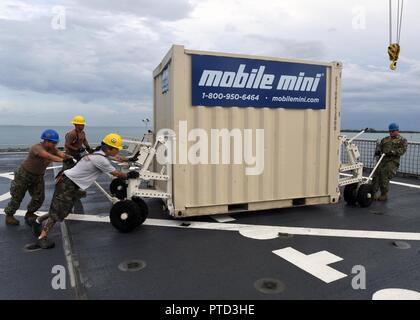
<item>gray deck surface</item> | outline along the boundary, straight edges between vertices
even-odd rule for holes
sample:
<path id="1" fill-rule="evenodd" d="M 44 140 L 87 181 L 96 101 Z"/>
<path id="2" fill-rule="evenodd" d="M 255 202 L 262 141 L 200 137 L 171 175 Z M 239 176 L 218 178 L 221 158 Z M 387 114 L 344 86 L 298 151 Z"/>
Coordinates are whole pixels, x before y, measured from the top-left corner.
<path id="1" fill-rule="evenodd" d="M 152 221 L 150 225 L 144 225 L 129 234 L 123 234 L 115 230 L 109 223 L 71 220 L 65 221 L 70 237 L 63 237 L 60 226 L 56 225 L 51 237 L 56 243 L 56 249 L 26 252 L 23 246 L 34 241 L 30 229 L 22 223 L 20 227 L 7 227 L 4 223 L 4 215 L 0 215 L 0 299 L 276 299 L 370 299 L 376 291 L 388 288 L 398 288 L 420 291 L 420 241 L 405 241 L 412 247 L 406 250 L 395 247 L 391 239 L 377 239 L 305 235 L 259 240 L 243 236 L 238 231 L 212 230 L 158 226 Z M 420 233 L 420 189 L 391 185 L 390 201 L 383 203 L 376 202 L 369 208 L 350 207 L 343 200 L 337 204 L 283 209 L 254 213 L 242 213 L 231 216 L 237 220 L 223 224 L 236 224 L 294 227 L 404 232 Z M 327 283 L 271 252 L 288 246 L 305 254 L 310 254 L 325 250 L 344 259 L 329 265 L 336 270 L 345 273 L 347 277 Z M 77 211 L 89 215 L 107 216 L 110 208 L 108 200 L 93 186 Z M 63 290 L 52 290 L 51 282 L 54 276 L 51 272 L 54 265 L 62 265 L 69 271 L 70 266 L 75 272 L 76 286 L 72 287 L 67 273 L 67 288 Z M 255 288 L 254 283 L 263 277 L 276 279 L 284 283 L 284 290 L 278 293 L 263 293 Z M 363 265 L 367 271 L 366 290 L 352 289 L 352 268 L 356 265 Z M 0 155 L 0 174 L 13 171 L 25 155 Z M 173 220 L 163 212 L 159 200 L 149 200 L 149 218 Z M 118 267 L 122 261 L 141 260 L 147 264 L 142 270 L 130 272 L 121 271 Z M 46 176 L 46 199 L 40 211 L 47 211 L 53 192 L 53 173 L 50 169 Z M 10 180 L 0 177 L 0 196 L 9 191 Z M 176 220 L 178 225 L 184 221 L 209 222 L 220 225 L 210 217 Z M 63 241 L 70 245 L 72 257 L 69 265 L 63 249 Z M 398 178 L 397 181 L 420 185 L 420 180 Z M 107 189 L 109 178 L 101 177 L 101 184 Z M 20 209 L 25 210 L 28 199 L 27 195 Z M 0 209 L 8 204 L 6 200 L 0 202 Z"/>

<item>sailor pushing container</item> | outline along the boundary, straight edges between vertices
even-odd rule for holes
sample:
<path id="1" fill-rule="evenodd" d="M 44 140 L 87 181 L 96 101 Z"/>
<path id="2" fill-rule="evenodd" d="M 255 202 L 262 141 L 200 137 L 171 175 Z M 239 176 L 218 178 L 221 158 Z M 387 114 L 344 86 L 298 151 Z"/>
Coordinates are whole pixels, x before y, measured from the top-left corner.
<path id="1" fill-rule="evenodd" d="M 29 192 L 31 199 L 27 207 L 27 211 L 25 215 L 25 222 L 28 224 L 38 216 L 35 213 L 43 204 L 45 197 L 45 188 L 44 177 L 46 169 L 51 162 L 63 162 L 64 159 L 70 159 L 65 154 L 57 149 L 56 146 L 59 141 L 59 135 L 55 130 L 47 129 L 41 135 L 42 142 L 32 145 L 30 149 L 27 157 L 21 165 L 16 169 L 10 189 L 11 199 L 5 209 L 6 217 L 6 224 L 15 226 L 19 225 L 19 221 L 13 217 L 19 208 L 21 203 L 25 196 L 26 192 Z"/>
<path id="2" fill-rule="evenodd" d="M 65 135 L 65 149 L 66 153 L 70 155 L 78 161 L 79 161 L 86 151 L 89 153 L 93 153 L 93 150 L 88 143 L 84 129 L 86 124 L 85 118 L 79 115 L 72 118 L 71 122 L 75 127 Z M 63 163 L 63 170 L 69 169 L 74 166 L 74 163 Z"/>
<path id="3" fill-rule="evenodd" d="M 49 232 L 56 223 L 65 219 L 71 211 L 75 201 L 79 199 L 83 193 L 81 191 L 85 190 L 93 183 L 94 183 L 101 173 L 111 174 L 116 177 L 125 178 L 127 175 L 115 169 L 111 164 L 108 158 L 117 156 L 122 147 L 122 139 L 120 135 L 112 133 L 104 137 L 99 150 L 91 154 L 84 156 L 73 168 L 63 171 L 57 176 L 55 190 L 48 214 L 37 218 L 32 224 L 33 232 L 38 238 L 36 243 L 40 248 L 49 249 L 54 247 L 54 242 L 48 239 Z"/>

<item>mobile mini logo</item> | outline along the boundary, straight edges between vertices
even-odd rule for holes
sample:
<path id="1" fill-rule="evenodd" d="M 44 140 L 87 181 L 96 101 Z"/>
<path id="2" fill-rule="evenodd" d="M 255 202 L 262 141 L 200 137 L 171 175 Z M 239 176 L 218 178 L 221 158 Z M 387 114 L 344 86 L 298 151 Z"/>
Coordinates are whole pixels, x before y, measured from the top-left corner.
<path id="1" fill-rule="evenodd" d="M 321 78 L 326 76 L 324 73 L 318 73 L 313 76 L 306 75 L 305 72 L 300 72 L 296 75 L 280 75 L 276 85 L 276 75 L 265 73 L 266 66 L 260 66 L 257 68 L 253 68 L 246 73 L 246 64 L 240 64 L 236 72 L 232 71 L 210 70 L 204 69 L 199 80 L 198 86 L 205 87 L 238 88 L 271 90 L 274 86 L 276 90 L 288 91 L 317 92 Z"/>

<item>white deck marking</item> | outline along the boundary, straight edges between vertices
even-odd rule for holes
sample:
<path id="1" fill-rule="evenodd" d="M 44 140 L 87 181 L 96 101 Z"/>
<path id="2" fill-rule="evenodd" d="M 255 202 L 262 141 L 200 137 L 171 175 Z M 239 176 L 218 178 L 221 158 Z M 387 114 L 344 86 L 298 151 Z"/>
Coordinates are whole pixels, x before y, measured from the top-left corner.
<path id="1" fill-rule="evenodd" d="M 14 176 L 14 172 L 6 172 L 4 173 L 0 173 L 0 177 L 8 178 L 9 179 L 13 180 Z M 62 165 L 57 165 L 59 166 L 51 166 L 46 168 L 46 170 L 54 170 L 58 168 L 62 168 Z"/>
<path id="2" fill-rule="evenodd" d="M 420 189 L 420 186 L 418 185 L 403 183 L 402 182 L 390 181 L 391 185 L 392 184 L 408 187 L 411 188 L 415 188 Z"/>
<path id="3" fill-rule="evenodd" d="M 388 288 L 390 289 L 386 289 L 380 290 L 374 293 L 372 297 L 372 300 L 420 300 L 420 292 L 405 289 L 393 288 Z"/>
<path id="4" fill-rule="evenodd" d="M 3 201 L 4 201 L 11 198 L 11 196 L 10 192 L 8 192 L 0 196 L 0 202 Z"/>
<path id="5" fill-rule="evenodd" d="M 63 165 L 59 165 L 57 166 L 52 166 L 47 168 L 46 170 L 54 170 L 60 168 L 61 170 L 62 166 Z"/>
<path id="6" fill-rule="evenodd" d="M 6 178 L 12 180 L 14 179 L 14 172 L 9 172 L 5 173 L 1 173 L 0 176 L 1 177 Z M 11 196 L 10 192 L 8 192 L 0 196 L 0 202 L 7 200 L 11 198 Z M 52 167 L 48 167 L 47 170 L 55 170 L 56 168 L 60 168 L 63 166 L 54 166 Z"/>
<path id="7" fill-rule="evenodd" d="M 342 258 L 335 255 L 327 251 L 322 251 L 308 255 L 302 253 L 290 247 L 273 251 L 273 253 L 295 265 L 301 269 L 307 272 L 325 282 L 330 283 L 343 278 L 348 276 L 347 275 L 336 270 L 327 265 L 343 260 Z"/>
<path id="8" fill-rule="evenodd" d="M 6 178 L 12 180 L 14 179 L 14 172 L 9 172 L 5 173 L 2 173 L 1 172 L 0 177 Z"/>
<path id="9" fill-rule="evenodd" d="M 228 215 L 222 214 L 218 215 L 211 215 L 210 217 L 220 223 L 230 222 L 232 221 L 236 221 L 236 219 Z"/>
<path id="10" fill-rule="evenodd" d="M 68 230 L 66 224 L 64 223 L 60 223 L 60 227 L 62 235 L 62 241 L 64 253 L 67 263 L 67 268 L 69 272 L 70 284 L 72 288 L 76 288 L 76 280 L 74 266 L 74 261 L 70 243 L 69 240 Z"/>
<path id="11" fill-rule="evenodd" d="M 180 228 L 239 232 L 241 235 L 255 239 L 262 240 L 273 239 L 277 238 L 279 233 L 284 233 L 296 235 L 336 237 L 345 238 L 378 239 L 405 240 L 420 241 L 420 233 L 408 232 L 380 231 L 357 230 L 335 229 L 313 228 L 291 227 L 257 225 L 209 222 L 203 222 L 180 220 L 158 219 L 148 218 L 143 225 L 154 226 Z M 98 222 L 104 222 L 109 223 L 109 215 L 70 214 L 67 218 L 68 220 Z M 25 210 L 18 210 L 16 216 L 24 216 L 26 212 Z M 4 209 L 0 209 L 0 214 L 4 214 Z M 38 211 L 37 214 L 42 214 L 47 213 Z M 190 225 L 187 226 L 181 226 L 186 223 Z"/>
<path id="12" fill-rule="evenodd" d="M 278 238 L 279 232 L 284 233 L 290 233 L 288 232 L 284 232 L 277 230 L 273 229 L 272 226 L 251 226 L 249 227 L 245 227 L 238 230 L 239 232 L 242 236 L 254 239 L 261 240 L 266 240 Z"/>
<path id="13" fill-rule="evenodd" d="M 389 182 L 392 184 L 399 185 L 407 187 L 412 188 L 420 189 L 420 185 L 404 183 L 400 182 L 392 181 Z M 340 173 L 340 175 L 347 176 L 351 176 L 351 174 Z M 367 178 L 369 177 L 365 177 L 363 178 Z M 368 179 L 371 180 L 373 179 Z"/>
<path id="14" fill-rule="evenodd" d="M 14 179 L 14 173 L 12 172 L 7 172 L 9 173 L 4 173 L 0 174 L 0 177 L 6 178 L 12 180 Z M 8 192 L 0 196 L 0 202 L 7 200 L 11 198 L 11 196 L 10 192 Z"/>

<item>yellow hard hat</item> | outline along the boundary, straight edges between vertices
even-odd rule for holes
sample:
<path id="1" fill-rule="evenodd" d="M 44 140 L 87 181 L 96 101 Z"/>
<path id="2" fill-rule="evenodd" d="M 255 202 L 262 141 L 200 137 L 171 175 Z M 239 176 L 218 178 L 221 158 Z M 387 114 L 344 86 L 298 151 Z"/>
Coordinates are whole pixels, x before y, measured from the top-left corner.
<path id="1" fill-rule="evenodd" d="M 109 133 L 111 134 L 106 135 L 102 141 L 102 142 L 111 147 L 118 148 L 116 149 L 122 150 L 123 147 L 122 138 L 119 134 L 113 133 Z"/>
<path id="2" fill-rule="evenodd" d="M 77 116 L 76 116 L 73 118 L 71 123 L 73 124 L 84 125 L 86 124 L 85 121 L 84 117 L 79 115 Z"/>

